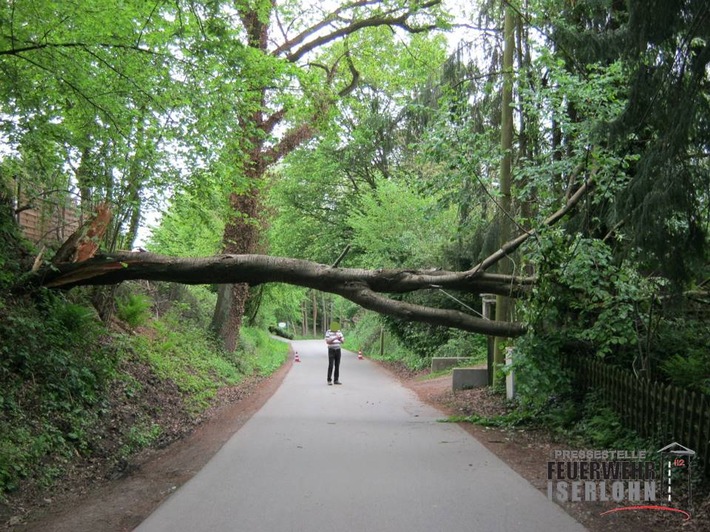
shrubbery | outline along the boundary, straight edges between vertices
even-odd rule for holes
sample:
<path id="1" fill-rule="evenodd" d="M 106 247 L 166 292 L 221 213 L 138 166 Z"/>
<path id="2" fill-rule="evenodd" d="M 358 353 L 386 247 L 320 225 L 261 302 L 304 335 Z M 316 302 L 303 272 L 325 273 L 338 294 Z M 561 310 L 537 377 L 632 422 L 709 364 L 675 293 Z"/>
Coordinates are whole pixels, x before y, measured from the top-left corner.
<path id="1" fill-rule="evenodd" d="M 75 453 L 86 454 L 91 447 L 91 433 L 94 425 L 99 422 L 105 406 L 107 386 L 116 375 L 118 356 L 107 340 L 106 332 L 90 308 L 66 301 L 64 296 L 45 292 L 36 300 L 4 300 L 5 312 L 0 317 L 0 465 L 0 493 L 17 487 L 22 478 L 36 474 L 41 481 L 49 481 Z"/>
<path id="2" fill-rule="evenodd" d="M 611 248 L 599 240 L 569 236 L 557 230 L 540 237 L 540 246 L 533 259 L 539 266 L 538 282 L 532 297 L 518 303 L 522 318 L 531 325 L 529 334 L 513 342 L 518 407 L 522 417 L 544 423 L 550 428 L 562 431 L 570 438 L 587 436 L 587 443 L 598 445 L 625 445 L 633 439 L 607 405 L 594 396 L 574 388 L 571 372 L 566 369 L 563 362 L 568 357 L 592 357 L 602 359 L 607 364 L 634 371 L 638 376 L 678 385 L 710 394 L 710 327 L 705 323 L 676 315 L 664 280 L 641 276 L 639 266 L 631 260 L 621 260 L 613 256 Z"/>
<path id="3" fill-rule="evenodd" d="M 132 328 L 141 327 L 141 335 L 106 328 L 90 304 L 89 292 L 78 290 L 65 293 L 42 290 L 31 297 L 11 299 L 0 291 L 0 497 L 19 488 L 24 480 L 48 484 L 74 462 L 102 453 L 101 459 L 122 461 L 142 448 L 166 436 L 156 404 L 131 404 L 136 401 L 146 401 L 144 384 L 126 372 L 132 365 L 139 364 L 153 374 L 151 387 L 160 388 L 160 382 L 174 383 L 183 399 L 188 415 L 197 416 L 209 405 L 220 387 L 236 384 L 247 374 L 267 375 L 279 367 L 287 356 L 288 345 L 271 339 L 266 331 L 245 328 L 242 332 L 242 350 L 226 354 L 206 326 L 216 294 L 203 287 L 180 287 L 141 283 L 123 283 L 117 301 L 117 316 Z M 111 409 L 121 404 L 130 404 L 131 417 L 113 416 Z M 112 431 L 113 444 L 107 447 L 101 439 L 107 429 Z M 102 427 L 112 419 L 121 426 Z M 112 458 L 104 455 L 108 451 L 116 453 Z"/>
<path id="4" fill-rule="evenodd" d="M 152 303 L 149 297 L 144 294 L 132 294 L 120 299 L 117 303 L 117 314 L 118 318 L 124 321 L 134 328 L 144 325 L 150 317 Z"/>

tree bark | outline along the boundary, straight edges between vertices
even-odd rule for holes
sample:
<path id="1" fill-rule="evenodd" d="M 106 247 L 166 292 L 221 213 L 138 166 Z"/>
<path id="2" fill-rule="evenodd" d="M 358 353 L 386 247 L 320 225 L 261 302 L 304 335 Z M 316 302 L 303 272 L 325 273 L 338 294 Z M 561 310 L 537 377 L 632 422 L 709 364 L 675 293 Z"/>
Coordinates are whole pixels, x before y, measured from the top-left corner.
<path id="1" fill-rule="evenodd" d="M 139 279 L 174 282 L 186 284 L 242 284 L 256 285 L 267 282 L 282 282 L 340 295 L 368 309 L 409 320 L 431 323 L 486 334 L 510 336 L 519 336 L 525 332 L 525 326 L 515 323 L 501 324 L 494 321 L 482 320 L 458 311 L 430 308 L 394 300 L 381 295 L 385 293 L 395 294 L 440 287 L 477 293 L 526 293 L 534 282 L 534 278 L 518 278 L 480 272 L 451 272 L 439 270 L 373 270 L 336 268 L 303 260 L 259 255 L 227 255 L 205 258 L 175 258 L 146 253 L 123 252 L 109 255 L 101 255 L 80 263 L 61 263 L 30 274 L 23 287 L 41 286 L 66 289 L 81 285 L 104 285 Z"/>
<path id="2" fill-rule="evenodd" d="M 501 107 L 501 149 L 502 155 L 500 171 L 500 185 L 499 222 L 500 226 L 499 237 L 501 247 L 510 240 L 511 233 L 512 205 L 511 187 L 512 175 L 513 127 L 512 99 L 514 56 L 514 34 L 515 22 L 512 8 L 507 4 L 505 8 L 504 31 L 504 46 L 502 72 L 503 80 Z M 506 294 L 498 294 L 496 300 L 496 320 L 503 322 L 509 321 L 512 316 L 512 301 Z M 498 368 L 504 364 L 503 338 L 499 336 L 495 338 L 494 361 L 493 376 L 495 381 Z M 503 274 L 511 274 L 513 270 L 513 265 L 507 253 L 499 264 L 499 272 Z"/>

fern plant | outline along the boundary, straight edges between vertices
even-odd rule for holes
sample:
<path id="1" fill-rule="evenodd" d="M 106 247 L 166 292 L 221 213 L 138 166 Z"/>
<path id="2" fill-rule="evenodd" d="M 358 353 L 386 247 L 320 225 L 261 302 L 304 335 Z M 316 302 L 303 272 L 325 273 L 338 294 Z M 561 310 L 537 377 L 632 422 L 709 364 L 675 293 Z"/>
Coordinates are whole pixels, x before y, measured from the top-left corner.
<path id="1" fill-rule="evenodd" d="M 143 294 L 130 294 L 117 302 L 118 309 L 116 314 L 121 320 L 127 322 L 133 329 L 146 324 L 150 316 L 150 311 L 152 303 L 151 299 L 147 296 Z"/>

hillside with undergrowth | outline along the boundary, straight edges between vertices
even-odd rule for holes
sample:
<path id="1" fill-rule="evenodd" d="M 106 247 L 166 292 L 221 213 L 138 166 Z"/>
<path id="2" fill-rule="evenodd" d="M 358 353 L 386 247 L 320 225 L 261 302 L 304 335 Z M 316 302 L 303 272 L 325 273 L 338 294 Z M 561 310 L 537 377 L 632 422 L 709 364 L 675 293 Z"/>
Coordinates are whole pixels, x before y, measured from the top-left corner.
<path id="1" fill-rule="evenodd" d="M 125 283 L 115 288 L 92 288 L 66 292 L 42 291 L 20 295 L 11 290 L 32 257 L 11 223 L 4 223 L 0 232 L 0 397 L 0 525 L 18 524 L 38 502 L 51 500 L 64 491 L 120 477 L 131 470 L 134 457 L 146 449 L 166 446 L 189 433 L 222 403 L 229 401 L 233 391 L 275 371 L 286 358 L 288 345 L 272 339 L 267 330 L 243 328 L 238 352 L 226 353 L 209 331 L 210 310 L 216 295 L 207 288 L 147 283 Z M 97 300 L 104 315 L 99 316 Z"/>

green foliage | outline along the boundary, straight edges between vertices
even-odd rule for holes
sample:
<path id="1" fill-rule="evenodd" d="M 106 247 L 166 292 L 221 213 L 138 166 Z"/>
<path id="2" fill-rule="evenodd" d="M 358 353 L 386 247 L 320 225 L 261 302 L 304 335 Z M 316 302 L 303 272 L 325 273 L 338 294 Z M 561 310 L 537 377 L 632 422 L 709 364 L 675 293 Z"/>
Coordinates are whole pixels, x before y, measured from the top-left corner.
<path id="1" fill-rule="evenodd" d="M 402 194 L 427 196 L 416 192 L 416 174 L 410 187 L 403 183 L 412 166 L 406 161 L 396 169 L 394 162 L 401 159 L 408 149 L 403 140 L 406 133 L 400 118 L 402 108 L 415 84 L 424 82 L 443 58 L 444 44 L 440 36 L 421 34 L 393 40 L 387 28 L 372 28 L 349 37 L 346 49 L 339 44 L 326 57 L 338 57 L 344 54 L 354 58 L 354 65 L 360 74 L 361 87 L 344 101 L 330 123 L 321 127 L 321 136 L 288 156 L 282 165 L 274 169 L 274 178 L 269 191 L 269 207 L 274 214 L 269 238 L 273 254 L 303 258 L 331 264 L 350 241 L 353 234 L 352 217 L 358 215 L 367 226 L 361 205 L 363 197 L 377 194 L 375 190 L 382 182 L 389 190 L 396 185 L 385 184 L 391 178 L 400 182 Z M 417 248 L 412 227 L 396 229 L 407 210 L 406 200 L 402 197 L 395 208 L 404 210 L 388 226 L 409 249 L 403 253 L 411 254 L 412 245 Z M 358 254 L 371 243 L 380 247 L 388 240 L 393 247 L 400 244 L 389 235 L 374 242 L 369 235 L 363 235 L 362 249 L 352 249 L 346 258 L 349 264 L 358 264 Z M 439 214 L 429 210 L 423 223 L 432 223 Z M 412 220 L 421 215 L 412 204 L 409 214 Z M 370 223 L 363 231 L 371 232 L 375 224 Z M 424 255 L 424 249 L 417 249 L 418 258 Z M 373 205 L 373 209 L 382 210 L 382 206 Z M 376 251 L 372 250 L 370 257 L 375 257 Z"/>
<path id="2" fill-rule="evenodd" d="M 276 177 L 269 191 L 268 205 L 273 214 L 268 232 L 271 251 L 274 255 L 308 259 L 324 263 L 333 263 L 347 243 L 346 219 L 352 209 L 350 203 L 344 199 L 349 195 L 347 190 L 340 191 L 341 184 L 333 178 L 338 172 L 335 162 L 329 160 L 318 151 L 314 153 L 310 151 L 300 150 L 289 157 L 286 170 L 279 168 L 276 172 Z"/>
<path id="3" fill-rule="evenodd" d="M 593 175 L 597 186 L 591 200 L 597 204 L 611 200 L 627 186 L 630 179 L 628 172 L 630 165 L 638 158 L 636 154 L 613 151 L 608 147 L 601 133 L 602 125 L 620 117 L 627 100 L 623 66 L 620 62 L 604 65 L 589 65 L 584 72 L 569 71 L 564 58 L 555 55 L 550 49 L 539 49 L 540 57 L 533 67 L 537 79 L 544 80 L 543 85 L 521 86 L 522 103 L 528 120 L 539 126 L 535 134 L 543 138 L 558 134 L 566 140 L 565 157 L 551 157 L 550 147 L 520 161 L 519 168 L 515 173 L 517 195 L 521 200 L 534 201 L 539 215 L 546 215 L 560 207 L 560 201 L 570 184 L 567 180 L 570 175 L 580 174 L 582 168 L 587 176 Z"/>
<path id="4" fill-rule="evenodd" d="M 152 303 L 149 297 L 143 294 L 129 294 L 126 298 L 117 302 L 118 309 L 116 314 L 119 318 L 127 323 L 133 328 L 145 325 L 150 317 Z"/>
<path id="5" fill-rule="evenodd" d="M 704 2 L 657 2 L 651 10 L 645 3 L 623 3 L 612 5 L 606 2 L 584 1 L 571 6 L 566 2 L 543 0 L 538 15 L 549 21 L 552 13 L 553 26 L 550 33 L 557 50 L 563 50 L 567 69 L 581 74 L 591 65 L 622 65 L 622 75 L 617 85 L 626 93 L 624 109 L 616 118 L 607 117 L 599 124 L 598 131 L 606 144 L 618 156 L 632 155 L 635 161 L 629 170 L 627 185 L 614 195 L 614 205 L 602 211 L 609 228 L 623 222 L 628 249 L 641 249 L 646 266 L 681 284 L 691 279 L 707 260 L 707 190 L 710 177 L 705 156 L 697 157 L 708 143 L 709 133 L 706 120 L 710 107 L 706 94 L 710 31 L 703 21 L 707 14 Z"/>
<path id="6" fill-rule="evenodd" d="M 219 344 L 209 333 L 180 318 L 173 312 L 150 323 L 151 332 L 149 336 L 136 336 L 131 346 L 141 358 L 148 362 L 157 375 L 162 379 L 173 381 L 184 395 L 193 414 L 203 411 L 221 386 L 237 384 L 243 377 L 236 364 L 219 348 Z"/>
<path id="7" fill-rule="evenodd" d="M 105 391 L 116 374 L 118 362 L 116 354 L 102 339 L 105 333 L 92 311 L 59 295 L 42 293 L 36 302 L 14 299 L 0 306 L 0 439 L 0 493 L 16 489 L 23 477 L 36 476 L 43 482 L 49 482 L 75 453 L 85 454 L 90 446 L 90 433 L 104 409 Z"/>
<path id="8" fill-rule="evenodd" d="M 651 302 L 662 286 L 658 280 L 644 278 L 639 274 L 637 265 L 628 260 L 619 262 L 614 260 L 611 248 L 600 240 L 568 235 L 558 229 L 541 233 L 538 244 L 531 254 L 531 260 L 539 266 L 539 284 L 535 287 L 533 297 L 518 304 L 522 318 L 532 325 L 530 333 L 514 343 L 514 365 L 520 403 L 525 408 L 542 409 L 552 401 L 568 398 L 571 393 L 571 376 L 561 365 L 565 356 L 601 357 L 614 364 L 627 368 L 632 367 L 642 345 L 639 328 L 648 314 Z"/>
<path id="9" fill-rule="evenodd" d="M 710 343 L 710 325 L 706 321 L 678 318 L 660 321 L 653 343 L 652 357 L 660 363 L 660 371 L 671 383 L 684 388 L 701 392 L 710 395 L 710 351 L 708 347 Z"/>
<path id="10" fill-rule="evenodd" d="M 569 396 L 572 391 L 571 374 L 563 369 L 561 364 L 563 343 L 560 335 L 552 334 L 531 333 L 517 341 L 513 353 L 512 369 L 515 373 L 517 399 L 524 410 L 539 412 L 548 407 L 550 403 Z"/>
<path id="11" fill-rule="evenodd" d="M 150 251 L 170 256 L 189 257 L 202 257 L 214 255 L 220 250 L 222 234 L 224 230 L 225 208 L 223 201 L 217 194 L 220 182 L 219 177 L 203 172 L 207 177 L 199 182 L 201 187 L 195 191 L 187 190 L 174 194 L 167 210 L 161 217 L 159 225 L 153 227 L 147 247 Z M 211 179 L 206 184 L 207 178 Z"/>
<path id="12" fill-rule="evenodd" d="M 454 212 L 450 209 L 442 208 L 436 195 L 420 193 L 403 183 L 398 183 L 392 180 L 378 180 L 376 188 L 370 193 L 363 195 L 360 210 L 349 215 L 349 223 L 352 229 L 352 242 L 361 252 L 361 261 L 364 266 L 373 268 L 412 267 L 423 267 L 441 263 L 441 250 L 444 244 L 453 238 L 452 228 L 455 227 Z"/>
<path id="13" fill-rule="evenodd" d="M 0 5 L 0 19 L 7 31 L 0 35 L 1 67 L 7 81 L 0 89 L 0 98 L 4 113 L 13 118 L 0 124 L 8 148 L 1 157 L 1 172 L 13 176 L 27 201 L 41 205 L 43 201 L 65 206 L 69 190 L 75 186 L 80 189 L 84 210 L 89 211 L 98 201 L 107 200 L 113 205 L 114 221 L 104 247 L 115 245 L 125 235 L 127 246 L 131 245 L 144 202 L 153 200 L 151 188 L 163 183 L 172 172 L 163 162 L 166 151 L 162 145 L 170 127 L 165 115 L 174 109 L 182 84 L 171 83 L 167 40 L 172 39 L 168 11 L 158 14 L 144 3 L 129 0 L 119 5 L 101 0 L 92 0 L 82 5 L 31 1 L 14 6 Z"/>
<path id="14" fill-rule="evenodd" d="M 136 422 L 129 428 L 125 438 L 125 442 L 119 451 L 120 456 L 123 458 L 129 457 L 136 452 L 148 447 L 159 438 L 163 431 L 161 426 L 151 420 L 144 419 Z"/>
<path id="15" fill-rule="evenodd" d="M 240 365 L 247 374 L 254 374 L 264 376 L 270 375 L 282 365 L 288 356 L 289 345 L 284 342 L 272 339 L 267 332 L 262 329 L 243 327 L 240 333 L 240 348 L 239 361 Z"/>
<path id="16" fill-rule="evenodd" d="M 557 230 L 544 233 L 538 241 L 540 245 L 531 255 L 531 260 L 540 266 L 540 282 L 535 291 L 535 297 L 522 306 L 524 316 L 536 326 L 537 331 L 547 334 L 551 327 L 558 329 L 561 344 L 574 344 L 589 353 L 602 357 L 614 356 L 621 363 L 628 354 L 634 352 L 638 339 L 635 321 L 646 312 L 652 297 L 662 287 L 662 280 L 646 278 L 640 275 L 637 265 L 628 259 L 619 263 L 615 261 L 610 247 L 600 240 L 567 235 Z"/>

